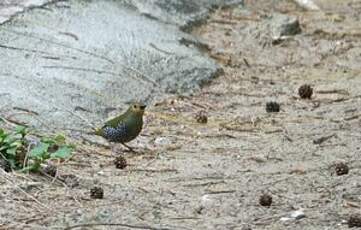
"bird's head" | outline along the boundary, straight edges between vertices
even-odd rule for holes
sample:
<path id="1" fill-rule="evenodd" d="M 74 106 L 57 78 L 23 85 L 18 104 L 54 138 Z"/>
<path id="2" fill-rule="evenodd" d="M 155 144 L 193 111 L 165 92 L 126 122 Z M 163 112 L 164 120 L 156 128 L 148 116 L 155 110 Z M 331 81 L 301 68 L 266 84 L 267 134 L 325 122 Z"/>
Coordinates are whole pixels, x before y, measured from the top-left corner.
<path id="1" fill-rule="evenodd" d="M 137 115 L 141 115 L 141 117 L 144 113 L 146 106 L 145 104 L 138 102 L 136 103 L 132 103 L 129 108 L 128 110 L 132 113 Z"/>

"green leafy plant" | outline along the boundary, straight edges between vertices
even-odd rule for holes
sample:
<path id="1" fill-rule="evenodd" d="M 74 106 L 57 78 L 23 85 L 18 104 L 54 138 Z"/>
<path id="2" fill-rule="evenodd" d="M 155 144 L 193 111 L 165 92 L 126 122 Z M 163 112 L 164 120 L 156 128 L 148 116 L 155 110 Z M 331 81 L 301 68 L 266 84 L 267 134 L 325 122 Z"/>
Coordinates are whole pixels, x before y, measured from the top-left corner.
<path id="1" fill-rule="evenodd" d="M 11 168 L 12 168 L 16 169 L 21 167 L 23 162 L 21 162 L 21 155 L 25 152 L 27 143 L 26 142 L 25 137 L 27 133 L 26 129 L 23 127 L 18 126 L 13 132 L 9 133 L 4 130 L 5 129 L 0 129 L 0 151 L 1 157 L 9 163 Z"/>
<path id="2" fill-rule="evenodd" d="M 36 172 L 40 170 L 42 165 L 48 160 L 58 159 L 62 160 L 70 158 L 75 147 L 75 146 L 67 144 L 64 135 L 58 135 L 54 137 L 45 137 L 41 138 L 39 142 L 33 145 L 26 137 L 29 133 L 26 127 L 18 126 L 11 132 L 7 132 L 3 129 L 0 129 L 0 152 L 2 159 L 8 162 L 13 170 L 29 171 Z"/>

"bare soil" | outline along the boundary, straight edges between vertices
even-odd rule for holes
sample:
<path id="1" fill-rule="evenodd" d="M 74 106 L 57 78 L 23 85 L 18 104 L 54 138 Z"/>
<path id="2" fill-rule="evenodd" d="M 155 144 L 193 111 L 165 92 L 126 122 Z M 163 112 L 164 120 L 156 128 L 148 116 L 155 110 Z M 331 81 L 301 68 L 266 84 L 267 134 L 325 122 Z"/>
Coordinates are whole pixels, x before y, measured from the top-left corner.
<path id="1" fill-rule="evenodd" d="M 146 124 L 141 137 L 129 144 L 137 148 L 138 154 L 125 153 L 129 165 L 124 169 L 116 169 L 113 163 L 114 155 L 109 148 L 79 143 L 77 152 L 71 160 L 59 163 L 57 179 L 41 176 L 16 173 L 8 174 L 1 172 L 0 183 L 0 229 L 243 229 L 348 229 L 347 222 L 349 215 L 360 212 L 361 202 L 360 123 L 361 111 L 360 107 L 361 89 L 360 67 L 361 55 L 360 27 L 361 3 L 349 0 L 316 1 L 323 10 L 312 12 L 301 9 L 291 1 L 247 0 L 245 9 L 236 8 L 218 9 L 203 26 L 196 28 L 193 32 L 209 46 L 209 54 L 223 66 L 224 74 L 204 87 L 201 91 L 191 96 L 171 96 L 150 106 L 146 116 Z M 303 33 L 274 44 L 262 25 L 276 12 L 298 17 Z M 300 99 L 297 88 L 306 83 L 313 87 L 314 93 L 311 99 Z M 94 186 L 103 187 L 105 198 L 96 200 L 90 198 L 90 189 Z M 259 197 L 263 194 L 270 194 L 273 199 L 270 208 L 259 205 Z M 266 102 L 279 102 L 281 111 L 277 113 L 266 113 Z M 340 162 L 348 164 L 349 174 L 338 176 L 334 166 Z M 294 210 L 302 210 L 306 216 L 296 220 L 289 217 Z M 208 120 L 205 124 L 197 122 L 197 114 L 204 110 Z"/>

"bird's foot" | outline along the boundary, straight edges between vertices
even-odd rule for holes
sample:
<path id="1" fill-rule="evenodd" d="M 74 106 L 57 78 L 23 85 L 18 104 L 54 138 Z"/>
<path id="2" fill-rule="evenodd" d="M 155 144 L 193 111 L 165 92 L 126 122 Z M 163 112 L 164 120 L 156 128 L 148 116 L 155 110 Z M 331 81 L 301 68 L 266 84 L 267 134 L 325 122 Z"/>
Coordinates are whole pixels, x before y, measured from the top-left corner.
<path id="1" fill-rule="evenodd" d="M 116 147 L 118 146 L 112 145 L 111 147 L 111 156 L 115 157 L 121 155 L 123 151 L 122 150 L 122 149 Z"/>
<path id="2" fill-rule="evenodd" d="M 127 148 L 127 152 L 136 153 L 136 152 L 133 148 L 129 146 L 124 143 L 121 143 L 123 146 Z"/>

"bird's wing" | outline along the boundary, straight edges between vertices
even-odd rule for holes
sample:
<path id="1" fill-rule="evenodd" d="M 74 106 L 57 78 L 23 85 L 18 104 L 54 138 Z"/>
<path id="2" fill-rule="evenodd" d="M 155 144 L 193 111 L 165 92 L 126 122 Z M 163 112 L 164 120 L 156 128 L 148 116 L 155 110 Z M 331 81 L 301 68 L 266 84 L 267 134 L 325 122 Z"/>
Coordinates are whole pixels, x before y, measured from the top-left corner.
<path id="1" fill-rule="evenodd" d="M 125 114 L 122 114 L 107 121 L 103 127 L 109 126 L 115 128 L 119 125 L 119 123 L 123 121 L 125 116 L 123 115 Z"/>

